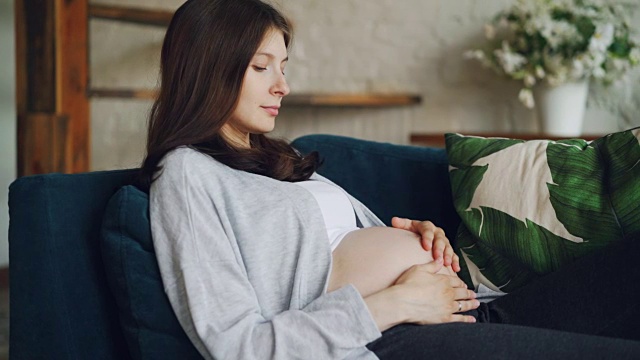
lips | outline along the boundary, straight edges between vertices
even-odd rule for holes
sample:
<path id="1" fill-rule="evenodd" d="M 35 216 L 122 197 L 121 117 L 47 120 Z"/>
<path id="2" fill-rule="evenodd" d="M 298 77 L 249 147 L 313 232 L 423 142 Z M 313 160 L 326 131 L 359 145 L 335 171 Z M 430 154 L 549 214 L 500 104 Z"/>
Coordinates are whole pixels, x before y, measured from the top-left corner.
<path id="1" fill-rule="evenodd" d="M 262 107 L 268 114 L 272 116 L 276 116 L 278 115 L 280 106 L 262 106 Z"/>

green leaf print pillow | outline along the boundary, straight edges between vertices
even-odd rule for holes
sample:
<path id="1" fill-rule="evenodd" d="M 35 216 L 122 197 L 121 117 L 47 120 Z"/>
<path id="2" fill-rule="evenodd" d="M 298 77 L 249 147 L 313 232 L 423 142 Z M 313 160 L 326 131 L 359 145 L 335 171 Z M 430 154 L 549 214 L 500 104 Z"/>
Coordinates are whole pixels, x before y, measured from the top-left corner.
<path id="1" fill-rule="evenodd" d="M 454 205 L 462 221 L 456 236 L 456 251 L 461 260 L 461 278 L 476 288 L 482 284 L 494 290 L 509 292 L 584 255 L 595 252 L 631 233 L 640 231 L 640 127 L 627 131 L 611 134 L 590 142 L 578 139 L 557 141 L 541 140 L 528 141 L 497 138 L 486 138 L 447 134 L 446 138 Z"/>

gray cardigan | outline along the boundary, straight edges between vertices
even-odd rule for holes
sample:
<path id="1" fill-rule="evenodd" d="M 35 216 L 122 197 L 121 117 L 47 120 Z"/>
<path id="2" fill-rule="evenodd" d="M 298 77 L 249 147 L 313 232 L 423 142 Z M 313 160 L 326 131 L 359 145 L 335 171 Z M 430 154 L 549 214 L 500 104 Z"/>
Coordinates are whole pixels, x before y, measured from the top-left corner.
<path id="1" fill-rule="evenodd" d="M 233 169 L 193 149 L 182 147 L 167 154 L 162 162 L 163 170 L 150 189 L 150 218 L 153 241 L 166 293 L 179 321 L 196 348 L 207 359 L 377 359 L 364 345 L 382 336 L 358 291 L 350 285 L 326 294 L 332 258 L 328 239 L 320 209 L 310 192 L 296 185 Z M 385 226 L 375 215 L 356 199 L 350 197 L 359 221 L 364 226 Z M 312 179 L 331 182 L 315 173 Z"/>

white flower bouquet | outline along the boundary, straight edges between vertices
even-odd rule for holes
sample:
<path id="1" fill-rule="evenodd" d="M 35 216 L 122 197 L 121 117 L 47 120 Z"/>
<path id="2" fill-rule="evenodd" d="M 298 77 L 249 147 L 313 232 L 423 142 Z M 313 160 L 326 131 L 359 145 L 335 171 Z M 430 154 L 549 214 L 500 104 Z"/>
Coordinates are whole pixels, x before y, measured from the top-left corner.
<path id="1" fill-rule="evenodd" d="M 498 13 L 492 21 L 485 26 L 485 35 L 489 41 L 486 48 L 470 50 L 465 53 L 466 57 L 478 60 L 484 65 L 498 73 L 523 82 L 524 86 L 519 95 L 520 100 L 529 108 L 535 107 L 531 88 L 538 82 L 545 81 L 552 86 L 570 82 L 593 78 L 609 84 L 620 78 L 631 68 L 640 62 L 640 51 L 637 40 L 633 39 L 626 17 L 628 11 L 621 5 L 606 4 L 596 0 L 520 0 L 508 10 Z"/>

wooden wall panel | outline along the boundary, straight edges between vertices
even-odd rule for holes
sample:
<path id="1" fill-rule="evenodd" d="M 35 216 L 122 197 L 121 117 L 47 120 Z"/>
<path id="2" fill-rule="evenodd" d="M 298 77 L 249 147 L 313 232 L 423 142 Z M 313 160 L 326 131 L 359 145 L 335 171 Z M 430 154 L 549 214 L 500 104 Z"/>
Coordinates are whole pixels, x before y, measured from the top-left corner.
<path id="1" fill-rule="evenodd" d="M 87 0 L 16 0 L 15 6 L 16 16 L 16 40 L 18 132 L 18 175 L 23 176 L 37 173 L 60 172 L 70 173 L 88 171 L 90 165 L 89 150 L 90 146 L 89 109 L 89 100 L 87 94 L 88 75 L 87 36 L 88 29 Z"/>
<path id="2" fill-rule="evenodd" d="M 69 172 L 80 172 L 87 171 L 90 167 L 90 109 L 87 91 L 88 77 L 88 9 L 87 0 L 58 0 L 57 3 L 59 44 L 57 58 L 59 75 L 58 82 L 58 113 L 67 115 L 70 120 L 67 134 L 69 146 L 65 155 L 68 164 L 67 168 Z"/>
<path id="3" fill-rule="evenodd" d="M 48 0 L 24 0 L 24 11 L 26 26 L 26 49 L 27 83 L 31 86 L 27 86 L 27 104 L 29 112 L 56 112 L 56 90 L 55 86 L 56 72 L 54 59 L 56 50 L 55 17 L 55 2 Z"/>
<path id="4" fill-rule="evenodd" d="M 22 140 L 22 155 L 24 159 L 28 159 L 28 161 L 23 161 L 18 163 L 18 172 L 21 174 L 38 174 L 52 172 L 65 172 L 66 168 L 64 152 L 67 147 L 68 117 L 46 113 L 33 113 L 26 116 L 19 116 L 18 118 L 21 125 L 18 130 L 18 138 Z"/>
<path id="5" fill-rule="evenodd" d="M 27 110 L 27 106 L 26 102 L 27 98 L 27 88 L 26 53 L 26 24 L 24 20 L 25 17 L 23 9 L 23 0 L 15 0 L 14 13 L 15 34 L 16 38 L 15 44 L 16 54 L 16 108 L 18 113 L 25 113 Z"/>

